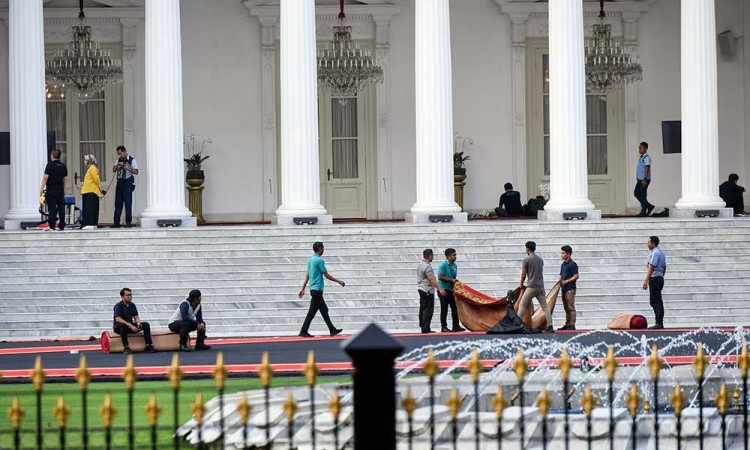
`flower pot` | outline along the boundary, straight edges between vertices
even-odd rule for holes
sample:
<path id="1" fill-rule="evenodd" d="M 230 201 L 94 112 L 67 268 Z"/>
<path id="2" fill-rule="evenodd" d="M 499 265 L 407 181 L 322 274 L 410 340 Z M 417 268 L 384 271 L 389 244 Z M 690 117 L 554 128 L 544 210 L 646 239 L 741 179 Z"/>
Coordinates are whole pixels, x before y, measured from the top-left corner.
<path id="1" fill-rule="evenodd" d="M 204 171 L 200 170 L 188 170 L 186 176 L 186 182 L 189 186 L 194 187 L 198 187 L 204 184 L 205 178 Z"/>
<path id="2" fill-rule="evenodd" d="M 466 174 L 466 168 L 464 167 L 454 167 L 454 176 L 465 176 Z"/>

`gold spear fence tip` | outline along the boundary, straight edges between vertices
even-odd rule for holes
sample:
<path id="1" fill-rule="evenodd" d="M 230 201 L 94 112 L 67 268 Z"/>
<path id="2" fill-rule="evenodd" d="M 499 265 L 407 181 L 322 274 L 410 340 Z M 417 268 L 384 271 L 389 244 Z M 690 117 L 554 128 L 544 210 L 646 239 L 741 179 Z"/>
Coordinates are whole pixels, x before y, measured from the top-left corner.
<path id="1" fill-rule="evenodd" d="M 273 369 L 269 361 L 269 356 L 267 351 L 263 352 L 261 364 L 258 371 L 261 381 L 263 387 L 266 388 L 270 386 L 273 373 Z"/>
<path id="2" fill-rule="evenodd" d="M 286 415 L 288 423 L 292 423 L 297 409 L 297 405 L 295 401 L 291 391 L 287 391 L 287 398 L 283 406 L 285 415 Z"/>
<path id="3" fill-rule="evenodd" d="M 644 400 L 643 407 L 644 412 L 645 414 L 649 414 L 651 409 L 650 402 L 649 400 Z"/>
<path id="4" fill-rule="evenodd" d="M 524 357 L 523 349 L 518 347 L 517 357 L 514 361 L 512 367 L 519 381 L 522 381 L 525 377 L 528 369 L 528 365 Z"/>
<path id="5" fill-rule="evenodd" d="M 637 386 L 634 381 L 631 385 L 630 392 L 626 395 L 625 399 L 628 406 L 629 412 L 632 417 L 635 417 L 637 414 L 637 409 L 641 399 L 638 394 Z"/>
<path id="6" fill-rule="evenodd" d="M 406 397 L 402 401 L 402 405 L 407 414 L 408 419 L 413 419 L 413 413 L 416 408 L 417 404 L 416 400 L 412 394 L 411 388 L 408 388 Z"/>
<path id="7" fill-rule="evenodd" d="M 473 349 L 471 358 L 468 363 L 467 367 L 471 375 L 473 380 L 475 383 L 479 381 L 479 377 L 483 369 L 483 365 L 479 357 L 477 347 L 473 348 Z"/>
<path id="8" fill-rule="evenodd" d="M 619 365 L 614 355 L 614 347 L 609 347 L 607 352 L 607 356 L 604 362 L 604 366 L 606 370 L 608 379 L 611 383 L 614 379 L 616 371 Z"/>
<path id="9" fill-rule="evenodd" d="M 79 366 L 76 372 L 75 378 L 79 385 L 82 391 L 86 391 L 89 383 L 91 379 L 91 373 L 89 369 L 88 371 L 85 355 L 81 355 L 79 362 Z"/>
<path id="10" fill-rule="evenodd" d="M 748 374 L 748 370 L 750 369 L 750 357 L 748 354 L 748 349 L 747 342 L 743 342 L 741 352 L 737 359 L 737 364 L 740 369 L 741 375 L 743 379 L 747 378 Z"/>
<path id="11" fill-rule="evenodd" d="M 104 404 L 99 410 L 103 420 L 104 427 L 109 428 L 112 426 L 112 420 L 118 409 L 112 406 L 111 393 L 106 393 L 104 399 Z"/>
<path id="12" fill-rule="evenodd" d="M 156 426 L 158 422 L 158 418 L 163 409 L 161 405 L 157 401 L 156 394 L 152 393 L 150 397 L 149 401 L 145 408 L 149 423 L 152 427 Z"/>
<path id="13" fill-rule="evenodd" d="M 194 403 L 191 406 L 191 411 L 196 422 L 198 426 L 202 425 L 203 416 L 205 412 L 205 408 L 203 403 L 202 394 L 200 391 L 196 395 Z"/>
<path id="14" fill-rule="evenodd" d="M 432 381 L 437 374 L 439 370 L 439 368 L 435 358 L 433 349 L 431 346 L 428 350 L 428 356 L 423 366 L 423 371 L 429 378 Z"/>
<path id="15" fill-rule="evenodd" d="M 133 391 L 137 375 L 137 371 L 134 365 L 133 354 L 128 355 L 126 366 L 123 371 L 123 376 L 125 384 L 127 389 Z"/>
<path id="16" fill-rule="evenodd" d="M 734 407 L 738 409 L 740 408 L 740 391 L 739 387 L 735 387 L 732 394 L 733 402 Z"/>
<path id="17" fill-rule="evenodd" d="M 649 358 L 647 363 L 650 369 L 652 380 L 658 380 L 659 372 L 663 365 L 662 361 L 659 357 L 658 352 L 658 348 L 655 343 L 652 348 L 652 353 Z"/>
<path id="18" fill-rule="evenodd" d="M 11 407 L 7 409 L 7 414 L 10 418 L 12 427 L 15 430 L 19 430 L 20 426 L 22 420 L 25 415 L 25 411 L 19 404 L 18 396 L 14 396 L 12 402 Z"/>
<path id="19" fill-rule="evenodd" d="M 31 374 L 31 379 L 33 383 L 35 391 L 39 393 L 42 389 L 43 385 L 46 374 L 42 367 L 42 361 L 41 356 L 37 355 L 34 368 Z"/>
<path id="20" fill-rule="evenodd" d="M 728 407 L 728 397 L 727 393 L 726 384 L 722 382 L 719 392 L 716 397 L 716 404 L 719 410 L 720 414 L 725 415 L 727 411 Z"/>
<path id="21" fill-rule="evenodd" d="M 341 401 L 337 390 L 332 395 L 331 400 L 328 405 L 333 417 L 335 421 L 338 421 L 339 416 L 343 405 Z"/>
<path id="22" fill-rule="evenodd" d="M 223 390 L 225 385 L 226 378 L 228 373 L 228 370 L 224 362 L 223 352 L 218 352 L 215 366 L 213 370 L 213 375 L 215 379 L 217 388 L 219 390 Z"/>
<path id="23" fill-rule="evenodd" d="M 52 410 L 57 420 L 58 426 L 60 429 L 64 429 L 66 427 L 67 419 L 71 412 L 70 408 L 65 405 L 64 396 L 60 395 L 58 398 L 57 406 Z"/>
<path id="24" fill-rule="evenodd" d="M 590 417 L 593 410 L 596 405 L 596 400 L 592 393 L 591 387 L 587 386 L 584 394 L 581 399 L 581 405 L 586 416 Z"/>
<path id="25" fill-rule="evenodd" d="M 457 388 L 453 388 L 447 402 L 447 406 L 449 407 L 450 414 L 452 419 L 456 419 L 458 412 L 464 401 L 464 397 L 459 397 Z"/>
<path id="26" fill-rule="evenodd" d="M 179 357 L 177 353 L 173 354 L 172 362 L 168 371 L 168 378 L 170 382 L 171 386 L 174 390 L 178 389 L 182 380 L 183 372 L 180 366 L 179 361 Z"/>
<path id="27" fill-rule="evenodd" d="M 552 402 L 549 396 L 545 387 L 542 387 L 541 392 L 537 400 L 537 405 L 541 414 L 542 418 L 546 418 L 550 406 Z"/>
<path id="28" fill-rule="evenodd" d="M 308 386 L 312 387 L 315 385 L 317 376 L 319 372 L 319 369 L 315 361 L 314 350 L 309 350 L 306 364 L 304 368 L 303 372 L 306 377 Z"/>
<path id="29" fill-rule="evenodd" d="M 495 396 L 492 401 L 492 405 L 496 413 L 498 420 L 502 420 L 503 411 L 507 405 L 507 401 L 505 398 L 503 390 L 501 386 L 498 386 L 497 392 Z"/>
<path id="30" fill-rule="evenodd" d="M 679 383 L 675 385 L 674 392 L 670 398 L 674 409 L 675 415 L 678 416 L 680 415 L 684 407 L 685 399 L 681 391 Z"/>
<path id="31" fill-rule="evenodd" d="M 705 367 L 707 363 L 707 360 L 704 355 L 703 345 L 699 343 L 697 349 L 697 353 L 693 360 L 693 365 L 696 371 L 696 374 L 699 379 L 702 379 L 704 376 Z"/>
<path id="32" fill-rule="evenodd" d="M 569 374 L 572 367 L 572 364 L 567 347 L 564 347 L 562 350 L 561 355 L 558 361 L 558 368 L 560 371 L 563 382 L 567 382 L 569 378 Z"/>
<path id="33" fill-rule="evenodd" d="M 252 407 L 248 402 L 247 392 L 243 391 L 240 401 L 236 409 L 240 416 L 241 422 L 243 425 L 247 425 L 248 420 Z"/>

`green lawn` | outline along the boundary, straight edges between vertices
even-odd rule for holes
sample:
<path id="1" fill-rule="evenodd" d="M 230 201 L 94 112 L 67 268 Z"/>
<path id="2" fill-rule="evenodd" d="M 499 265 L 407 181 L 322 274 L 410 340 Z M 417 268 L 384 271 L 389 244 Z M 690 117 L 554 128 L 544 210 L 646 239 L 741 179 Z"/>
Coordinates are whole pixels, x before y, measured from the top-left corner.
<path id="1" fill-rule="evenodd" d="M 127 392 L 122 381 L 90 383 L 88 395 L 88 414 L 89 440 L 91 448 L 102 448 L 104 444 L 103 424 L 99 411 L 106 393 L 112 394 L 112 404 L 118 410 L 113 420 L 113 449 L 127 448 Z M 135 384 L 133 413 L 136 430 L 135 441 L 144 448 L 150 448 L 150 433 L 148 420 L 144 409 L 152 393 L 156 394 L 157 400 L 163 409 L 159 419 L 160 430 L 158 436 L 159 448 L 172 448 L 171 434 L 173 430 L 173 392 L 169 381 L 142 381 Z M 72 410 L 68 420 L 69 432 L 67 438 L 68 446 L 75 447 L 81 446 L 82 402 L 80 387 L 74 383 L 48 383 L 44 385 L 42 408 L 42 423 L 45 448 L 58 448 L 59 442 L 58 426 L 53 411 L 60 395 L 64 396 L 66 405 Z M 21 427 L 23 432 L 22 445 L 30 448 L 36 446 L 36 394 L 31 384 L 0 384 L 0 448 L 12 448 L 12 429 L 7 412 L 11 405 L 13 397 L 17 396 L 25 414 Z M 215 380 L 189 380 L 181 383 L 180 392 L 179 422 L 184 424 L 192 415 L 190 408 L 198 391 L 202 393 L 205 402 L 217 394 Z M 226 382 L 225 393 L 229 394 L 241 391 L 261 388 L 260 381 L 256 379 L 231 379 Z M 272 387 L 294 387 L 307 385 L 304 377 L 282 377 L 273 379 Z M 319 377 L 319 383 L 346 383 L 351 381 L 351 377 Z"/>

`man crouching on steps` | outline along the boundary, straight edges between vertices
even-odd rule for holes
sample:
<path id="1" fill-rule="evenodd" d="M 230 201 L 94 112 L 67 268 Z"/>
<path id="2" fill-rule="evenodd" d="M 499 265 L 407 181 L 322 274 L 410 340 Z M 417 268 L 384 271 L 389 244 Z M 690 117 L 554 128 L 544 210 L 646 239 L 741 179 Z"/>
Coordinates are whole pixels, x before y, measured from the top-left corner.
<path id="1" fill-rule="evenodd" d="M 169 321 L 168 328 L 174 333 L 180 334 L 179 346 L 179 350 L 187 352 L 191 351 L 189 344 L 189 332 L 197 330 L 197 338 L 195 348 L 196 351 L 207 350 L 212 348 L 204 343 L 206 335 L 206 326 L 203 320 L 201 305 L 201 291 L 196 289 L 190 291 L 188 298 L 182 302 L 173 314 Z"/>

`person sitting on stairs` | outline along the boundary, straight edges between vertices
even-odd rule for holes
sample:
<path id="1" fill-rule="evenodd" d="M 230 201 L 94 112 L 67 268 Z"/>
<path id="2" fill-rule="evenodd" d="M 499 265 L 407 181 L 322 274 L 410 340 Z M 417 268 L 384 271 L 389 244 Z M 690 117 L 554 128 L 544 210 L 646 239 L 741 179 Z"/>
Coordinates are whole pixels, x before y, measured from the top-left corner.
<path id="1" fill-rule="evenodd" d="M 114 320 L 113 331 L 121 336 L 123 347 L 123 354 L 127 355 L 131 353 L 128 340 L 128 334 L 134 334 L 142 331 L 144 335 L 146 345 L 144 351 L 152 353 L 156 351 L 153 346 L 149 323 L 140 320 L 136 305 L 132 301 L 132 291 L 128 288 L 124 288 L 120 290 L 121 301 L 116 304 L 114 308 Z"/>
<path id="2" fill-rule="evenodd" d="M 179 350 L 187 352 L 191 351 L 189 343 L 189 333 L 192 331 L 197 331 L 197 338 L 195 348 L 196 351 L 208 350 L 212 347 L 205 344 L 206 332 L 206 325 L 203 319 L 201 303 L 202 299 L 202 295 L 200 290 L 195 289 L 190 291 L 188 298 L 181 302 L 170 318 L 168 325 L 171 332 L 180 334 L 179 346 Z"/>

